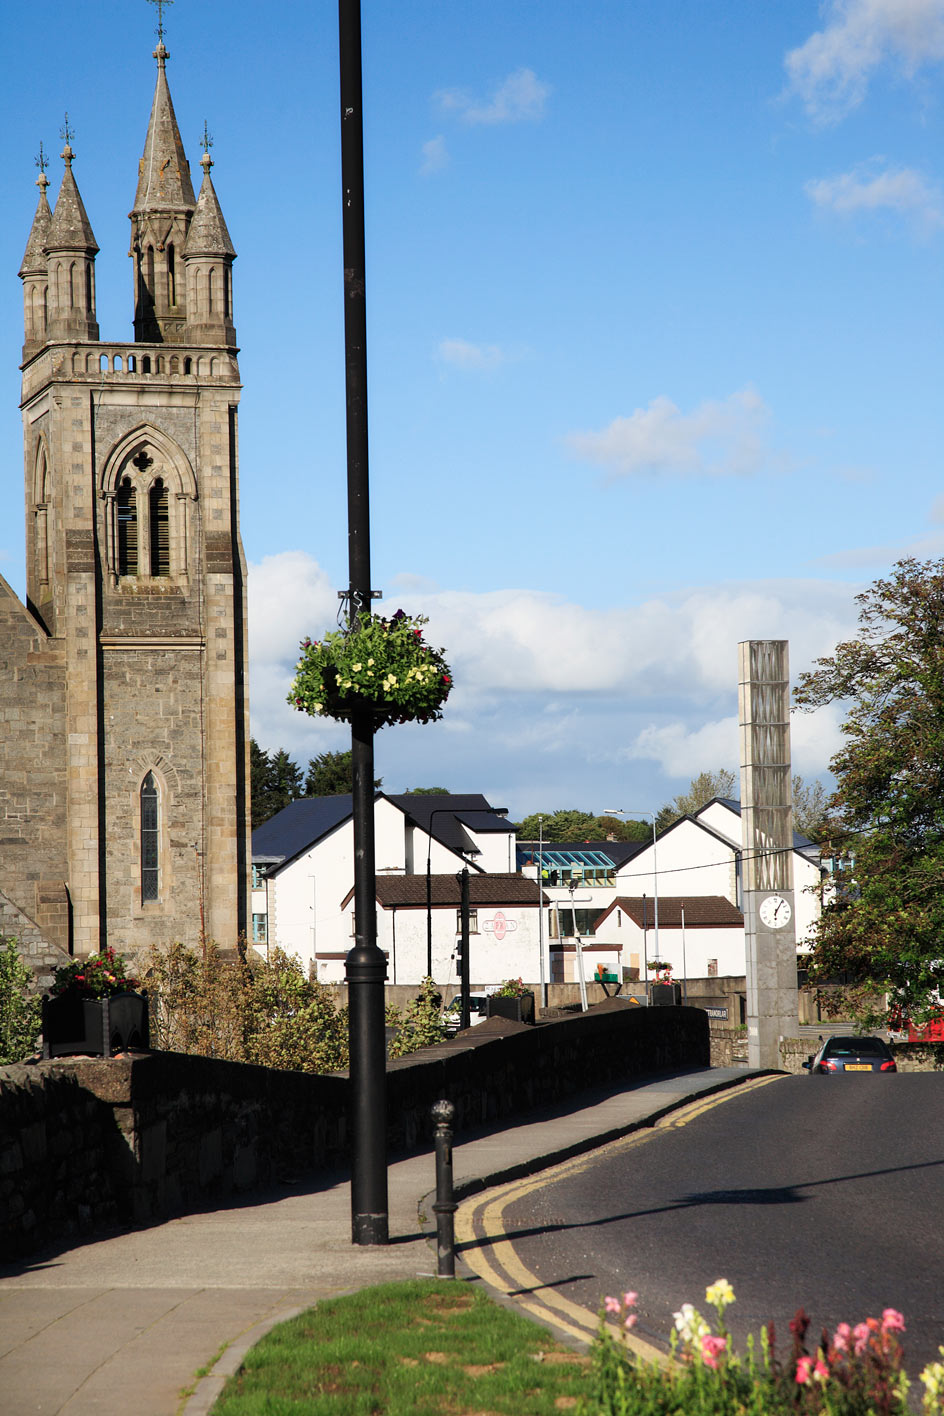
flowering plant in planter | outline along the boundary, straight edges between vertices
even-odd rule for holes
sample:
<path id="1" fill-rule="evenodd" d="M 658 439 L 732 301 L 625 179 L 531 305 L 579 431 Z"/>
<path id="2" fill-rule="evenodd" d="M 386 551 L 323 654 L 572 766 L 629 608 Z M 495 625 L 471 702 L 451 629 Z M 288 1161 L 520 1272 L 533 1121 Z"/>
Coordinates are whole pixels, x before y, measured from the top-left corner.
<path id="1" fill-rule="evenodd" d="M 75 960 L 71 963 L 58 969 L 50 992 L 53 998 L 68 993 L 89 999 L 106 997 L 116 994 L 136 991 L 140 987 L 139 980 L 126 973 L 124 956 L 117 955 L 109 948 L 97 955 Z"/>
<path id="2" fill-rule="evenodd" d="M 523 980 L 519 977 L 505 980 L 492 996 L 506 998 L 521 998 L 532 994 L 532 990 L 524 985 Z"/>
<path id="3" fill-rule="evenodd" d="M 422 628 L 428 621 L 423 615 L 410 617 L 400 609 L 389 619 L 365 613 L 341 630 L 329 632 L 322 641 L 302 640 L 300 657 L 287 701 L 298 710 L 348 721 L 355 710 L 364 709 L 372 712 L 376 727 L 411 721 L 430 722 L 442 717 L 442 708 L 452 687 L 452 676 L 442 651 L 424 643 Z"/>

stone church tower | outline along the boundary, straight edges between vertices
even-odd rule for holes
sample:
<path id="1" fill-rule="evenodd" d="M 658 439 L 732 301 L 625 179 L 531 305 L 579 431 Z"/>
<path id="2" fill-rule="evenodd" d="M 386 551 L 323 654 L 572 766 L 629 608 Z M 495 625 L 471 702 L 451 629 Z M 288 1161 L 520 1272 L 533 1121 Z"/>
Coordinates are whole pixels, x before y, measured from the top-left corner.
<path id="1" fill-rule="evenodd" d="M 157 81 L 131 215 L 135 343 L 102 342 L 95 310 L 95 238 L 73 174 L 74 154 L 67 137 L 61 186 L 52 211 L 47 201 L 45 172 L 20 274 L 24 289 L 23 407 L 27 554 L 27 605 L 0 579 L 0 932 L 32 936 L 81 956 L 109 945 L 125 952 L 208 936 L 231 948 L 246 927 L 249 849 L 246 576 L 238 524 L 237 408 L 240 388 L 233 310 L 232 266 L 235 255 L 204 154 L 200 196 L 195 196 L 166 78 L 167 49 L 156 48 Z"/>

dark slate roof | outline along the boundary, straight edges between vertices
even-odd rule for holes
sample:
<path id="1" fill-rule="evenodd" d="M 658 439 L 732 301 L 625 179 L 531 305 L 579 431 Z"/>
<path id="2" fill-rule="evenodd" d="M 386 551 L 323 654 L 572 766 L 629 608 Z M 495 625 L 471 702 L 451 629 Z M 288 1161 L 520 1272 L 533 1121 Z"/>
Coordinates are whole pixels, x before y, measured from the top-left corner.
<path id="1" fill-rule="evenodd" d="M 469 852 L 473 850 L 461 824 L 467 817 L 469 829 L 473 831 L 510 831 L 509 824 L 482 794 L 417 795 L 407 793 L 385 795 L 419 826 L 451 850 Z"/>
<path id="2" fill-rule="evenodd" d="M 471 907 L 488 906 L 537 907 L 539 900 L 535 881 L 513 874 L 469 874 L 470 901 Z M 426 875 L 409 875 L 393 874 L 378 876 L 376 882 L 376 899 L 384 909 L 392 906 L 426 908 Z M 456 874 L 431 876 L 431 893 L 433 906 L 460 906 L 460 883 Z M 353 894 L 353 890 L 342 903 L 343 909 Z M 542 894 L 542 903 L 547 903 L 547 898 Z"/>
<path id="3" fill-rule="evenodd" d="M 744 920 L 741 911 L 725 897 L 711 896 L 664 897 L 659 895 L 659 925 L 674 928 L 681 927 L 681 911 L 684 906 L 686 927 L 743 927 Z M 652 929 L 654 922 L 653 900 L 651 896 L 644 899 L 640 897 L 618 897 L 597 919 L 594 926 L 595 931 L 607 916 L 618 907 L 641 927 L 645 925 Z"/>
<path id="4" fill-rule="evenodd" d="M 276 857 L 287 863 L 299 856 L 352 815 L 352 798 L 350 794 L 303 798 L 290 803 L 252 832 L 252 859 Z"/>

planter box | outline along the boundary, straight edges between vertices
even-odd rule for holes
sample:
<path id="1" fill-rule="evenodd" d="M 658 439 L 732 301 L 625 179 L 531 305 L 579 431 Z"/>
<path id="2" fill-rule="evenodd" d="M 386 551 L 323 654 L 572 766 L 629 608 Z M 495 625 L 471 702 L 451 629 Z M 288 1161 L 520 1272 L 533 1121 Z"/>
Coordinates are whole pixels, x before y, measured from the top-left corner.
<path id="1" fill-rule="evenodd" d="M 522 997 L 501 997 L 489 995 L 487 999 L 487 1016 L 498 1016 L 521 1022 L 533 1024 L 535 1012 L 534 994 L 527 994 Z"/>
<path id="2" fill-rule="evenodd" d="M 90 1054 L 96 1056 L 110 1057 L 115 1051 L 147 1050 L 149 1046 L 148 1007 L 147 995 L 129 992 L 98 999 L 90 999 L 68 993 L 52 998 L 44 998 L 42 1004 L 43 1057 L 47 1059 L 59 1056 Z"/>
<path id="3" fill-rule="evenodd" d="M 681 1006 L 681 984 L 673 983 L 671 984 L 652 984 L 650 990 L 650 1001 L 652 1006 Z"/>

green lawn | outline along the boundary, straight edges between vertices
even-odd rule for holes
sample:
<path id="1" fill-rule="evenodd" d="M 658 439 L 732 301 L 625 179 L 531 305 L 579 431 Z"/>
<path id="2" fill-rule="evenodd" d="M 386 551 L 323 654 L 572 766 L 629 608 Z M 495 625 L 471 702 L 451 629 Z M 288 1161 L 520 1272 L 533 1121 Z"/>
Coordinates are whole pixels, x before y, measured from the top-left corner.
<path id="1" fill-rule="evenodd" d="M 370 1288 L 354 1295 L 324 1302 L 274 1329 L 248 1353 L 240 1372 L 231 1378 L 215 1406 L 213 1416 L 367 1416 L 370 1412 L 393 1416 L 537 1416 L 573 1409 L 587 1392 L 589 1358 L 560 1345 L 541 1327 L 488 1299 L 479 1289 L 461 1281 L 417 1280 Z"/>

